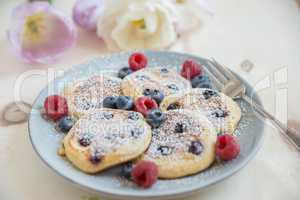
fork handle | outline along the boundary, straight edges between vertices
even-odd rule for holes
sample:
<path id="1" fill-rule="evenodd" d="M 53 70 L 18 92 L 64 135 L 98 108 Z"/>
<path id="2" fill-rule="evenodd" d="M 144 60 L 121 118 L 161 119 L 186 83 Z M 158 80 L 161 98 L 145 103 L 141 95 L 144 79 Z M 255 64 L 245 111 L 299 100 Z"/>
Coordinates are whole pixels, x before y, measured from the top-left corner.
<path id="1" fill-rule="evenodd" d="M 253 107 L 255 111 L 261 115 L 263 117 L 267 119 L 279 130 L 281 134 L 292 146 L 296 148 L 296 150 L 300 151 L 300 137 L 299 133 L 296 132 L 298 131 L 289 128 L 269 113 L 261 106 L 255 101 L 251 98 L 245 95 L 242 98 Z"/>

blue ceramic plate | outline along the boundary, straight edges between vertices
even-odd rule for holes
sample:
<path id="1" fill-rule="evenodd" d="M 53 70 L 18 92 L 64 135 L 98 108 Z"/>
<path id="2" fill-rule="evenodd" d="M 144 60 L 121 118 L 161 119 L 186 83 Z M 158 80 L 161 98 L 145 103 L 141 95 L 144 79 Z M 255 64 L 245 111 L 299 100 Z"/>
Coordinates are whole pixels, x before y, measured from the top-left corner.
<path id="1" fill-rule="evenodd" d="M 264 123 L 258 119 L 248 104 L 242 101 L 238 102 L 242 108 L 243 114 L 239 126 L 235 133 L 240 141 L 241 147 L 241 153 L 237 158 L 229 162 L 224 163 L 218 162 L 205 171 L 195 175 L 173 180 L 159 180 L 151 189 L 142 189 L 127 181 L 119 177 L 120 168 L 117 167 L 95 175 L 89 175 L 82 172 L 72 166 L 72 164 L 65 159 L 57 155 L 57 149 L 60 147 L 63 134 L 56 132 L 53 125 L 42 118 L 39 112 L 47 95 L 54 93 L 58 94 L 62 91 L 64 84 L 69 81 L 102 72 L 114 75 L 122 67 L 126 66 L 128 62 L 128 58 L 131 52 L 114 54 L 104 57 L 100 57 L 83 64 L 73 67 L 62 76 L 56 79 L 46 88 L 42 90 L 34 103 L 29 120 L 29 131 L 32 144 L 35 150 L 42 160 L 51 168 L 63 177 L 80 186 L 97 192 L 101 195 L 108 197 L 120 199 L 157 199 L 176 198 L 189 195 L 207 186 L 222 180 L 238 171 L 247 164 L 250 159 L 252 159 L 258 150 L 262 141 Z M 186 54 L 170 52 L 144 51 L 149 59 L 149 66 L 153 67 L 158 66 L 163 66 L 173 68 L 175 67 L 179 69 L 184 60 L 188 58 L 196 59 L 208 69 L 205 59 Z M 48 88 L 54 88 L 54 92 L 48 93 Z M 248 87 L 248 91 L 252 91 L 252 87 Z"/>

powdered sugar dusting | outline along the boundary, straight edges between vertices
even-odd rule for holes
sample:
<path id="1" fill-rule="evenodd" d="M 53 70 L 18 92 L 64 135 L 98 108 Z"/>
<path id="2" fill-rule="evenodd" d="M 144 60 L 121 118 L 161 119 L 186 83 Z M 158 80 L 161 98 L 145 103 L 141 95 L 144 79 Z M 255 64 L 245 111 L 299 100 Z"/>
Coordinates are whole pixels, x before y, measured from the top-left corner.
<path id="1" fill-rule="evenodd" d="M 76 123 L 74 132 L 77 139 L 79 142 L 82 138 L 89 137 L 91 142 L 88 148 L 90 149 L 92 155 L 99 154 L 103 156 L 108 153 L 118 150 L 122 146 L 130 143 L 137 142 L 141 142 L 145 135 L 145 125 L 140 114 L 140 119 L 134 120 L 128 118 L 131 112 L 112 110 L 100 110 L 102 111 L 93 112 L 83 117 Z"/>
<path id="2" fill-rule="evenodd" d="M 153 68 L 147 68 L 139 71 L 127 77 L 131 82 L 132 80 L 132 84 L 140 88 L 142 91 L 146 89 L 151 89 L 151 90 L 155 89 L 159 90 L 164 93 L 164 95 L 168 96 L 166 95 L 176 94 L 182 92 L 191 88 L 190 83 L 179 75 L 175 70 L 171 69 L 167 69 L 164 67 L 157 67 Z"/>
<path id="3" fill-rule="evenodd" d="M 68 99 L 68 103 L 73 105 L 70 107 L 76 110 L 74 111 L 80 112 L 93 109 L 100 108 L 102 107 L 102 103 L 104 98 L 108 96 L 118 96 L 122 93 L 121 90 L 121 80 L 117 78 L 108 76 L 100 75 L 97 75 L 72 83 L 70 93 L 65 97 Z"/>
<path id="4" fill-rule="evenodd" d="M 216 129 L 218 133 L 226 131 L 226 123 L 228 123 L 228 119 L 232 117 L 230 111 L 226 102 L 226 98 L 224 95 L 209 89 L 193 89 L 192 92 L 187 92 L 183 97 L 178 99 L 176 102 L 180 107 L 181 108 L 185 109 L 189 109 L 200 112 L 206 116 L 214 126 Z"/>
<path id="5" fill-rule="evenodd" d="M 152 131 L 152 141 L 145 155 L 155 158 L 180 152 L 188 152 L 190 146 L 192 141 L 199 140 L 200 135 L 205 133 L 205 124 L 199 123 L 199 120 L 190 115 L 189 115 L 182 111 L 168 111 L 166 114 L 166 120 L 159 128 Z M 184 125 L 185 129 L 183 131 L 179 130 L 176 130 L 176 126 L 179 124 Z"/>

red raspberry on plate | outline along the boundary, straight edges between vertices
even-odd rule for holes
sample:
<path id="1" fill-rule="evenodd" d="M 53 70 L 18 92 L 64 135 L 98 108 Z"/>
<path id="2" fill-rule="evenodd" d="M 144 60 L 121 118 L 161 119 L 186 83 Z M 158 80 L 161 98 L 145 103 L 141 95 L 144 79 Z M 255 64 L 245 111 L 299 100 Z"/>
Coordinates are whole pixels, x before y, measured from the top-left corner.
<path id="1" fill-rule="evenodd" d="M 222 160 L 227 161 L 236 158 L 240 151 L 240 146 L 236 138 L 232 135 L 228 134 L 226 134 L 218 136 L 217 140 L 216 149 L 216 153 L 218 157 Z"/>
<path id="2" fill-rule="evenodd" d="M 203 70 L 202 66 L 200 64 L 193 60 L 187 60 L 183 63 L 181 71 L 181 76 L 182 76 L 187 79 L 190 80 L 197 76 L 202 74 Z"/>
<path id="3" fill-rule="evenodd" d="M 142 187 L 147 188 L 151 187 L 157 180 L 158 176 L 158 168 L 156 164 L 152 162 L 148 161 L 141 161 L 136 164 L 132 171 L 132 177 L 134 182 L 138 185 Z"/>
<path id="4" fill-rule="evenodd" d="M 148 97 L 142 96 L 144 97 L 139 97 L 135 102 L 135 111 L 142 113 L 145 117 L 146 116 L 150 110 L 157 108 L 158 108 L 158 105 L 155 100 L 149 97 Z"/>
<path id="5" fill-rule="evenodd" d="M 45 99 L 44 104 L 45 113 L 48 118 L 53 120 L 56 121 L 62 117 L 68 115 L 68 108 L 66 99 L 64 97 L 57 95 L 53 95 L 49 96 Z"/>
<path id="6" fill-rule="evenodd" d="M 129 58 L 129 65 L 131 70 L 136 71 L 146 67 L 148 62 L 147 58 L 144 54 L 140 53 L 133 53 Z"/>

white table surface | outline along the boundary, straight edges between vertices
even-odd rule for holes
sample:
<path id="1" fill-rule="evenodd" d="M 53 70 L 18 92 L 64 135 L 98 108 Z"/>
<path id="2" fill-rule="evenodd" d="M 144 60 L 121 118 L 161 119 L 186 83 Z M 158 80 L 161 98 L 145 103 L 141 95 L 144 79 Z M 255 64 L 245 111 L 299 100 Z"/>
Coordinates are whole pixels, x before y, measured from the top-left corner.
<path id="1" fill-rule="evenodd" d="M 289 67 L 289 80 L 294 83 L 298 80 L 297 73 L 292 73 L 300 64 L 300 15 L 299 4 L 293 0 L 212 0 L 211 2 L 215 9 L 215 14 L 206 24 L 202 30 L 194 33 L 188 38 L 183 38 L 173 49 L 207 57 L 213 57 L 231 68 L 254 85 L 266 77 L 271 76 L 278 68 Z M 275 200 L 300 200 L 300 155 L 289 148 L 283 141 L 276 130 L 271 126 L 267 124 L 263 146 L 254 159 L 243 169 L 238 173 L 220 183 L 202 190 L 199 194 L 188 199 L 215 200 L 225 199 L 231 200 L 246 199 L 266 200 L 270 199 Z M 33 150 L 28 137 L 27 123 L 12 126 L 0 127 L 0 200 L 100 200 L 101 198 L 73 186 L 49 169 L 38 157 Z M 13 100 L 14 81 L 22 72 L 32 69 L 45 69 L 49 67 L 57 69 L 64 69 L 100 55 L 109 53 L 102 42 L 94 36 L 79 30 L 79 38 L 76 46 L 65 54 L 63 58 L 53 65 L 39 65 L 31 66 L 23 63 L 11 53 L 9 44 L 6 38 L 5 30 L 9 27 L 9 17 L 11 9 L 21 1 L 11 0 L 9 1 L 1 1 L 0 12 L 0 24 L 2 28 L 0 35 L 0 53 L 1 57 L 0 78 L 0 109 Z M 24 83 L 22 91 L 23 99 L 31 103 L 46 83 L 46 77 L 34 77 Z M 283 112 L 275 112 L 277 103 L 275 99 L 276 87 L 272 86 L 259 92 L 267 109 L 275 114 L 280 118 L 284 119 Z M 55 0 L 55 5 L 69 13 L 74 0 Z M 297 111 L 297 100 L 291 99 L 289 116 L 300 119 L 300 115 Z M 254 69 L 248 73 L 243 71 L 240 67 L 240 63 L 246 59 L 250 60 L 254 65 Z M 300 89 L 290 95 L 298 99 L 296 95 L 300 93 Z M 293 89 L 298 89 L 298 84 L 292 84 Z"/>

